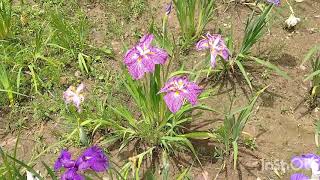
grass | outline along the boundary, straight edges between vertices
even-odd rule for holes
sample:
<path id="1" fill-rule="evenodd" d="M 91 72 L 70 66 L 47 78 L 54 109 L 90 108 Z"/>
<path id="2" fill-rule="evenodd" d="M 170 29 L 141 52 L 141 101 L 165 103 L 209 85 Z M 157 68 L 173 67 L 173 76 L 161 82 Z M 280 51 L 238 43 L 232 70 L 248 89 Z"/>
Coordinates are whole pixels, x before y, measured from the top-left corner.
<path id="1" fill-rule="evenodd" d="M 5 0 L 1 0 L 0 3 L 0 40 L 3 40 L 9 38 L 12 32 L 11 31 L 11 25 L 13 17 L 12 10 L 12 2 L 10 1 Z"/>
<path id="2" fill-rule="evenodd" d="M 318 45 L 317 45 L 311 49 L 305 57 L 304 62 L 303 60 L 302 66 L 306 61 L 310 61 L 312 69 L 311 74 L 310 74 L 305 78 L 305 82 L 307 80 L 311 80 L 312 86 L 311 90 L 311 94 L 310 94 L 314 101 L 319 96 L 320 76 L 320 56 L 319 58 L 320 46 Z"/>
<path id="3" fill-rule="evenodd" d="M 256 93 L 257 94 L 253 97 L 252 97 L 248 104 L 244 107 L 234 110 L 230 110 L 230 112 L 226 113 L 223 124 L 217 131 L 216 134 L 218 135 L 218 139 L 223 143 L 225 148 L 223 149 L 224 153 L 224 157 L 225 156 L 228 158 L 232 153 L 233 155 L 234 169 L 236 169 L 237 165 L 239 151 L 238 150 L 239 145 L 239 141 L 242 136 L 243 131 L 250 117 L 253 113 L 254 109 L 254 107 L 258 98 L 267 88 L 267 87 L 263 88 L 263 89 Z M 231 154 L 231 146 L 233 151 Z"/>
<path id="4" fill-rule="evenodd" d="M 0 79 L 3 89 L 4 92 L 7 92 L 8 99 L 10 103 L 11 107 L 14 103 L 14 98 L 13 91 L 11 87 L 10 78 L 9 79 L 8 74 L 6 68 L 6 66 L 5 68 L 2 64 L 0 67 L 0 77 L 1 77 Z"/>
<path id="5" fill-rule="evenodd" d="M 44 179 L 40 174 L 33 169 L 33 166 L 31 166 L 24 162 L 18 159 L 17 160 L 18 146 L 20 135 L 18 135 L 13 152 L 13 155 L 11 155 L 6 152 L 0 147 L 0 156 L 2 163 L 0 166 L 0 178 L 4 179 L 13 180 L 19 179 L 20 180 L 25 179 L 25 175 L 26 173 L 28 177 L 28 173 L 32 174 L 33 177 L 42 180 Z M 53 171 L 46 163 L 42 162 L 43 165 L 46 169 L 48 173 L 53 180 L 57 180 L 56 176 L 53 172 Z"/>
<path id="6" fill-rule="evenodd" d="M 215 1 L 213 0 L 200 0 L 202 1 L 194 0 L 174 0 L 173 2 L 175 6 L 177 14 L 177 18 L 179 22 L 180 27 L 183 41 L 182 47 L 187 48 L 189 47 L 198 40 L 202 34 L 206 26 L 212 19 L 213 14 L 215 6 Z"/>

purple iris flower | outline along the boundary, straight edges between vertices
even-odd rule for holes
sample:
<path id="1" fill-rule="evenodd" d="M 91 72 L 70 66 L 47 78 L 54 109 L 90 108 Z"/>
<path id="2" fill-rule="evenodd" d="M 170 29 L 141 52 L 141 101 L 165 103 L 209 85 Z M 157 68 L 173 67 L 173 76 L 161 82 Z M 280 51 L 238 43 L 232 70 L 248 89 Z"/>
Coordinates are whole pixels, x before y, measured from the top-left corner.
<path id="1" fill-rule="evenodd" d="M 76 161 L 71 159 L 71 154 L 66 150 L 62 150 L 62 151 L 60 155 L 56 161 L 54 166 L 54 170 L 57 171 L 62 168 L 64 168 L 67 170 L 61 175 L 61 180 L 83 180 L 85 179 L 82 175 L 77 172 L 79 171 L 88 170 L 92 170 L 96 172 L 102 172 L 108 169 L 109 165 L 107 156 L 104 153 L 102 149 L 96 146 L 95 146 L 88 148 Z"/>
<path id="2" fill-rule="evenodd" d="M 307 176 L 303 174 L 297 173 L 293 174 L 292 174 L 290 178 L 290 180 L 308 180 L 311 179 Z"/>
<path id="3" fill-rule="evenodd" d="M 280 0 L 267 0 L 267 2 L 268 2 L 275 5 L 276 6 L 280 6 Z"/>
<path id="4" fill-rule="evenodd" d="M 140 42 L 127 52 L 124 58 L 124 62 L 126 65 L 133 79 L 141 79 L 144 75 L 145 73 L 152 72 L 155 70 L 155 65 L 158 64 L 163 64 L 167 61 L 168 55 L 166 51 L 162 49 L 155 47 L 151 46 L 151 43 L 154 38 L 155 37 L 151 34 L 147 34 L 140 39 Z"/>
<path id="5" fill-rule="evenodd" d="M 211 57 L 211 66 L 214 67 L 215 67 L 216 63 L 216 59 L 217 55 L 221 56 L 224 60 L 228 60 L 230 53 L 228 49 L 225 44 L 224 40 L 222 39 L 221 35 L 217 34 L 212 35 L 209 33 L 207 33 L 206 37 L 198 42 L 196 46 L 197 50 L 201 50 L 210 49 Z"/>
<path id="6" fill-rule="evenodd" d="M 166 9 L 166 14 L 167 16 L 171 13 L 173 5 L 173 0 L 172 0 L 167 4 Z"/>
<path id="7" fill-rule="evenodd" d="M 56 171 L 62 168 L 71 168 L 75 166 L 75 161 L 73 160 L 71 160 L 71 156 L 70 152 L 69 152 L 66 150 L 62 150 L 60 155 L 56 161 L 54 166 L 54 170 Z"/>
<path id="8" fill-rule="evenodd" d="M 167 106 L 172 113 L 176 113 L 181 107 L 182 106 L 185 99 L 189 101 L 192 105 L 196 105 L 197 103 L 197 99 L 199 95 L 202 91 L 202 88 L 198 86 L 198 85 L 194 83 L 189 81 L 187 77 L 174 77 L 170 79 L 160 91 L 159 93 L 167 93 L 164 97 Z"/>
<path id="9" fill-rule="evenodd" d="M 76 163 L 78 167 L 79 170 L 84 170 L 91 169 L 97 172 L 101 172 L 107 170 L 109 165 L 108 163 L 108 159 L 103 152 L 102 149 L 96 146 L 93 146 L 85 151 L 78 159 Z"/>
<path id="10" fill-rule="evenodd" d="M 302 169 L 311 169 L 312 171 L 312 175 L 311 179 L 319 179 L 320 177 L 320 156 L 313 154 L 304 154 L 306 155 L 296 156 L 291 159 L 292 164 L 296 167 Z M 291 175 L 291 180 L 305 180 L 310 179 L 309 177 L 303 174 L 299 173 L 294 173 L 296 174 Z"/>
<path id="11" fill-rule="evenodd" d="M 84 177 L 76 172 L 79 170 L 76 168 L 71 168 L 69 169 L 61 176 L 61 180 L 85 180 L 85 177 Z"/>

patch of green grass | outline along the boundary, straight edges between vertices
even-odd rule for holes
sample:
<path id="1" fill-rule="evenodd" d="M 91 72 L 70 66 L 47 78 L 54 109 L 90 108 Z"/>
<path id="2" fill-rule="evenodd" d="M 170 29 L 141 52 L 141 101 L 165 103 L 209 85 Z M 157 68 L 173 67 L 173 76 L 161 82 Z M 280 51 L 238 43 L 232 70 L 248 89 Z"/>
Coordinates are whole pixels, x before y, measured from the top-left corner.
<path id="1" fill-rule="evenodd" d="M 311 80 L 312 84 L 311 95 L 315 101 L 319 96 L 320 94 L 320 88 L 319 90 L 320 84 L 320 45 L 317 45 L 311 49 L 306 56 L 303 63 L 302 62 L 302 66 L 305 61 L 309 61 L 311 62 L 312 72 L 304 79 L 307 80 Z"/>
<path id="2" fill-rule="evenodd" d="M 147 5 L 145 0 L 131 0 L 129 4 L 130 4 L 129 9 L 127 9 L 126 14 L 127 14 L 126 17 L 127 20 L 133 20 L 139 18 L 143 13 L 146 9 L 146 7 Z"/>
<path id="3" fill-rule="evenodd" d="M 12 21 L 13 17 L 12 10 L 12 2 L 8 0 L 1 0 L 0 3 L 0 40 L 6 39 L 11 36 L 12 32 Z"/>
<path id="4" fill-rule="evenodd" d="M 238 152 L 240 138 L 241 138 L 243 131 L 252 114 L 253 113 L 256 102 L 261 93 L 263 93 L 267 87 L 266 87 L 261 90 L 253 97 L 251 99 L 247 105 L 243 107 L 233 110 L 225 114 L 225 118 L 223 122 L 223 124 L 216 132 L 217 135 L 219 140 L 224 144 L 224 156 L 227 157 L 232 154 L 233 154 L 234 169 L 235 167 L 236 169 L 238 159 L 238 155 L 239 151 Z M 250 146 L 253 147 L 252 141 L 251 144 L 249 143 Z M 244 142 L 246 142 L 245 139 Z"/>

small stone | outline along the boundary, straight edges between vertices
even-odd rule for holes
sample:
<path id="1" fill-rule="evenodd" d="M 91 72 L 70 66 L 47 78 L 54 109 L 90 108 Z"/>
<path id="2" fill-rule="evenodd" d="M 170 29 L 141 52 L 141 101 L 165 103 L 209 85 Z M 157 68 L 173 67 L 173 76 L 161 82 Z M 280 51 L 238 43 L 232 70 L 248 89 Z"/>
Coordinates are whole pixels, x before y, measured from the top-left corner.
<path id="1" fill-rule="evenodd" d="M 299 68 L 304 71 L 305 69 L 306 71 L 306 67 L 304 65 L 300 65 Z"/>
<path id="2" fill-rule="evenodd" d="M 258 168 L 261 166 L 260 161 L 252 160 L 251 161 L 245 162 L 243 163 L 247 166 L 246 167 L 251 169 Z"/>
<path id="3" fill-rule="evenodd" d="M 317 32 L 317 29 L 315 28 L 309 28 L 308 30 L 310 34 L 313 34 Z"/>
<path id="4" fill-rule="evenodd" d="M 65 76 L 61 77 L 60 78 L 60 84 L 64 85 L 68 84 L 68 78 Z"/>
<path id="5" fill-rule="evenodd" d="M 75 75 L 78 79 L 81 75 L 81 72 L 80 71 L 76 71 L 75 74 Z"/>

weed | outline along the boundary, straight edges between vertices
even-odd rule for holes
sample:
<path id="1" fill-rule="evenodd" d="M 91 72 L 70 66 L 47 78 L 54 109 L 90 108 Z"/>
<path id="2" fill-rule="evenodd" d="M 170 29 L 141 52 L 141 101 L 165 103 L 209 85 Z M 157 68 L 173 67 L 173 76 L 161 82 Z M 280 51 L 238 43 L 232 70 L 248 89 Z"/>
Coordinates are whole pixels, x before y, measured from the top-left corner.
<path id="1" fill-rule="evenodd" d="M 12 13 L 12 2 L 8 0 L 1 0 L 0 3 L 0 40 L 2 40 L 8 38 L 12 34 L 11 30 L 12 18 L 13 18 Z"/>
<path id="2" fill-rule="evenodd" d="M 25 179 L 25 174 L 26 172 L 27 176 L 32 176 L 38 178 L 39 180 L 43 180 L 43 179 L 39 173 L 34 170 L 32 166 L 28 165 L 22 161 L 17 159 L 17 150 L 20 137 L 18 135 L 15 146 L 13 155 L 9 155 L 8 153 L 4 152 L 2 148 L 0 146 L 0 157 L 2 161 L 2 164 L 0 164 L 0 178 L 3 179 L 13 180 L 20 179 Z M 52 179 L 55 180 L 57 179 L 52 170 L 44 163 L 43 164 L 46 168 Z"/>
<path id="3" fill-rule="evenodd" d="M 220 140 L 224 145 L 225 149 L 224 150 L 224 154 L 229 157 L 231 150 L 230 146 L 231 147 L 233 148 L 233 153 L 234 167 L 235 169 L 237 164 L 238 158 L 238 152 L 239 154 L 238 147 L 238 142 L 247 123 L 254 109 L 253 109 L 259 95 L 264 92 L 264 91 L 267 87 L 259 91 L 250 101 L 247 106 L 231 111 L 225 115 L 223 126 L 220 127 L 216 132 Z"/>
<path id="4" fill-rule="evenodd" d="M 214 9 L 214 0 L 173 0 L 176 9 L 177 15 L 178 20 L 179 20 L 180 29 L 182 34 L 183 40 L 183 47 L 188 47 L 194 43 L 201 35 L 208 22 L 212 19 L 212 17 Z"/>
<path id="5" fill-rule="evenodd" d="M 305 77 L 305 81 L 307 80 L 311 80 L 312 84 L 311 95 L 314 100 L 316 100 L 317 97 L 319 97 L 320 89 L 319 90 L 320 82 L 320 56 L 319 54 L 320 50 L 320 46 L 318 45 L 317 45 L 309 51 L 304 60 L 302 64 L 302 65 L 307 61 L 311 61 L 312 72 L 306 79 Z"/>
<path id="6" fill-rule="evenodd" d="M 130 7 L 128 13 L 129 13 L 128 16 L 128 20 L 135 19 L 139 17 L 144 12 L 146 7 L 146 3 L 145 0 L 132 0 L 130 4 Z"/>

